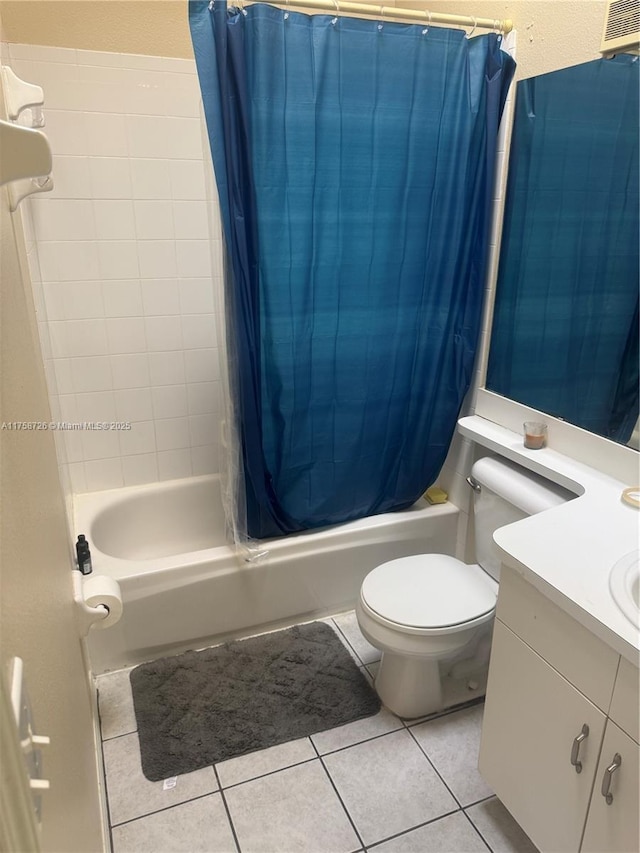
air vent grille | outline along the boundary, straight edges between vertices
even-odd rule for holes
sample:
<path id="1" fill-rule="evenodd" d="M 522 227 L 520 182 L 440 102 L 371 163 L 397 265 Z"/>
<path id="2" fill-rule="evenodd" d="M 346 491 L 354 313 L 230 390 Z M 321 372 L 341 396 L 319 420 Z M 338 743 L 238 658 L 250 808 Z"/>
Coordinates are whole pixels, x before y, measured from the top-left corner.
<path id="1" fill-rule="evenodd" d="M 640 40 L 640 3 L 636 0 L 611 0 L 608 6 L 601 51 L 607 52 L 612 50 L 637 47 Z"/>

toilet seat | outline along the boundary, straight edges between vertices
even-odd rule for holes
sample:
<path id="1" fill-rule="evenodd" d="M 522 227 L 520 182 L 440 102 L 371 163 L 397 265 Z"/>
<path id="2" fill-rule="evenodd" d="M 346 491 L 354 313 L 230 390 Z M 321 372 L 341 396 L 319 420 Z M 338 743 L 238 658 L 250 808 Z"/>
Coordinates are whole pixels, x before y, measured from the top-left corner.
<path id="1" fill-rule="evenodd" d="M 396 559 L 380 565 L 366 576 L 361 588 L 360 602 L 364 610 L 376 621 L 394 630 L 418 636 L 450 633 L 474 627 L 492 619 L 494 615 L 498 588 L 497 583 L 478 566 L 465 564 L 455 558 L 440 554 L 427 554 Z"/>

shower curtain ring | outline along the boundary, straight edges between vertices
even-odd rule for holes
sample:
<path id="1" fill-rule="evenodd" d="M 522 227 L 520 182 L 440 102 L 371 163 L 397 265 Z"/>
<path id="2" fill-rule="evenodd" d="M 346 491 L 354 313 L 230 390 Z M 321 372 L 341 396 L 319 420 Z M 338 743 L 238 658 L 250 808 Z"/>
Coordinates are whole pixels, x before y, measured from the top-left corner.
<path id="1" fill-rule="evenodd" d="M 432 13 L 428 10 L 424 10 L 425 17 L 427 18 L 427 26 L 422 30 L 422 34 L 425 35 L 428 33 L 431 26 Z"/>
<path id="2" fill-rule="evenodd" d="M 384 12 L 385 8 L 384 6 L 380 6 L 380 15 L 381 21 L 377 26 L 378 31 L 382 31 L 384 26 Z"/>
<path id="3" fill-rule="evenodd" d="M 476 17 L 472 17 L 473 23 L 473 27 L 470 33 L 466 34 L 466 38 L 470 39 L 473 35 L 475 31 L 477 28 L 477 19 Z"/>
<path id="4" fill-rule="evenodd" d="M 333 0 L 333 2 L 336 8 L 336 15 L 332 20 L 331 22 L 334 27 L 337 23 L 338 19 L 338 15 L 340 14 L 340 8 L 338 0 Z"/>
<path id="5" fill-rule="evenodd" d="M 286 9 L 283 16 L 284 20 L 287 20 L 289 17 L 290 12 L 289 9 L 289 0 L 286 0 Z"/>

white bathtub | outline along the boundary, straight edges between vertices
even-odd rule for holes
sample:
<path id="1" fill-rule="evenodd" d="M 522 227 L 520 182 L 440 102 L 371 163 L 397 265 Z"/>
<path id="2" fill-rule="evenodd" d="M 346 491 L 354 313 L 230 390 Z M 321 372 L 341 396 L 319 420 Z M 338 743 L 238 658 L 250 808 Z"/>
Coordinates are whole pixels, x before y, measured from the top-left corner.
<path id="1" fill-rule="evenodd" d="M 218 477 L 208 476 L 81 495 L 75 497 L 75 529 L 89 538 L 95 573 L 110 575 L 121 584 L 125 612 L 120 622 L 108 629 L 90 631 L 89 641 L 92 669 L 95 674 L 193 648 L 353 608 L 364 576 L 375 566 L 390 559 L 422 552 L 454 553 L 459 509 L 450 503 L 432 506 L 422 499 L 407 510 L 379 515 L 313 532 L 265 541 L 270 555 L 258 564 L 242 562 L 226 543 Z"/>

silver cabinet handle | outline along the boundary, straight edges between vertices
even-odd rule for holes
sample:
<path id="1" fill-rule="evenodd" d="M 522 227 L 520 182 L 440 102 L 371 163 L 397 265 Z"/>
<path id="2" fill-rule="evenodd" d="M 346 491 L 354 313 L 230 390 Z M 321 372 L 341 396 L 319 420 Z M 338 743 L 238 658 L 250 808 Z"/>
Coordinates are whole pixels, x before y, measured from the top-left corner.
<path id="1" fill-rule="evenodd" d="M 589 736 L 589 726 L 585 723 L 582 727 L 580 734 L 574 738 L 571 751 L 570 762 L 575 768 L 576 773 L 581 773 L 582 769 L 582 763 L 579 759 L 579 752 L 581 743 Z"/>
<path id="2" fill-rule="evenodd" d="M 613 795 L 610 791 L 611 782 L 614 772 L 621 766 L 622 760 L 620 753 L 616 753 L 611 764 L 605 769 L 601 789 L 601 794 L 605 799 L 607 804 L 610 805 L 613 801 Z"/>
<path id="3" fill-rule="evenodd" d="M 481 493 L 481 485 L 471 476 L 466 477 L 466 482 L 470 485 L 474 492 Z"/>

